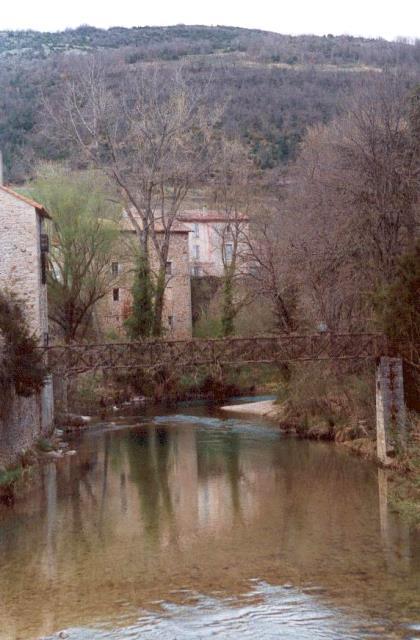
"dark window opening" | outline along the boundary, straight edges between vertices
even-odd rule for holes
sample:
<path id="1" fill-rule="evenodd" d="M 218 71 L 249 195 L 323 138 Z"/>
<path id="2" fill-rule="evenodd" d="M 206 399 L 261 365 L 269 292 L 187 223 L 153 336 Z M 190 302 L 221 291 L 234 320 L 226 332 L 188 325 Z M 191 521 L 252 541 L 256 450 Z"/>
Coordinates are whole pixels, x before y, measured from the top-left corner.
<path id="1" fill-rule="evenodd" d="M 115 301 L 119 301 L 119 288 L 114 288 L 113 291 L 113 300 Z"/>
<path id="2" fill-rule="evenodd" d="M 117 262 L 112 262 L 111 268 L 112 274 L 113 276 L 117 276 L 119 272 L 119 263 Z"/>
<path id="3" fill-rule="evenodd" d="M 170 261 L 166 262 L 166 266 L 165 269 L 166 275 L 172 275 L 172 263 L 173 262 Z"/>
<path id="4" fill-rule="evenodd" d="M 42 252 L 41 255 L 41 282 L 44 286 L 47 282 L 47 270 L 48 266 L 47 257 L 46 253 Z"/>
<path id="5" fill-rule="evenodd" d="M 49 251 L 49 238 L 47 234 L 43 233 L 41 233 L 40 236 L 40 248 L 42 253 L 48 253 Z"/>
<path id="6" fill-rule="evenodd" d="M 168 325 L 172 330 L 173 326 L 173 316 L 171 315 L 169 316 L 168 317 Z"/>

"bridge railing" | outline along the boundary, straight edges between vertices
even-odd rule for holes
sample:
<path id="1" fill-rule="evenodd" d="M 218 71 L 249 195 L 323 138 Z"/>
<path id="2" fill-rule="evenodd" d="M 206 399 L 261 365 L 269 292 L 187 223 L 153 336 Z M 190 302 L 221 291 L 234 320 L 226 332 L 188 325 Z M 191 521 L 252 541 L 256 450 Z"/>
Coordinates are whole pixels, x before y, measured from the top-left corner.
<path id="1" fill-rule="evenodd" d="M 163 339 L 146 339 L 141 341 L 60 345 L 52 345 L 45 348 L 51 370 L 68 375 L 74 375 L 93 370 L 144 369 L 152 370 L 164 367 L 187 368 L 215 364 L 224 365 L 257 364 L 281 362 L 317 360 L 372 359 L 387 354 L 387 343 L 384 334 L 364 333 L 344 333 L 338 334 L 325 333 L 309 335 L 279 335 L 206 339 L 167 340 Z"/>

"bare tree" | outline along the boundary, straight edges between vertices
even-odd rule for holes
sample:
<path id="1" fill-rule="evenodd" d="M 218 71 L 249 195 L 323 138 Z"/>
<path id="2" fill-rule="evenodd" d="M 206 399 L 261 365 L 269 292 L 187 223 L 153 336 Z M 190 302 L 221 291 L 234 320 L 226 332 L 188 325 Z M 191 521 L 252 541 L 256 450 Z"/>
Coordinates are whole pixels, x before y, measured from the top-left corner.
<path id="1" fill-rule="evenodd" d="M 294 270 L 292 266 L 290 246 L 288 242 L 287 213 L 282 202 L 268 197 L 260 200 L 258 210 L 258 217 L 254 217 L 246 238 L 248 257 L 248 277 L 252 287 L 259 297 L 270 304 L 273 313 L 275 329 L 280 332 L 287 333 L 295 330 L 296 326 L 295 310 L 296 302 L 296 279 Z"/>
<path id="2" fill-rule="evenodd" d="M 222 326 L 223 336 L 231 335 L 234 331 L 234 320 L 238 313 L 251 300 L 250 291 L 245 289 L 245 276 L 248 270 L 248 257 L 247 239 L 249 223 L 249 217 L 255 203 L 256 175 L 256 169 L 249 157 L 247 150 L 238 140 L 223 139 L 220 143 L 216 157 L 214 177 L 212 187 L 212 203 L 223 216 L 223 222 L 215 225 L 214 230 L 218 236 L 223 266 L 223 295 Z"/>
<path id="3" fill-rule="evenodd" d="M 57 110 L 49 106 L 50 116 L 93 166 L 101 170 L 114 187 L 136 232 L 140 250 L 147 262 L 151 246 L 158 256 L 158 270 L 155 275 L 153 335 L 161 334 L 165 281 L 165 273 L 172 229 L 183 201 L 191 188 L 198 185 L 207 173 L 211 135 L 221 111 L 210 106 L 207 88 L 198 89 L 189 85 L 180 66 L 169 68 L 148 66 L 132 71 L 121 68 L 110 74 L 98 59 L 93 58 L 83 65 L 78 74 L 68 81 L 64 97 Z"/>
<path id="4" fill-rule="evenodd" d="M 418 211 L 418 159 L 413 150 L 413 138 L 408 117 L 408 103 L 405 83 L 394 76 L 384 76 L 377 80 L 377 85 L 362 88 L 357 96 L 348 103 L 342 115 L 329 125 L 314 127 L 308 133 L 291 176 L 288 205 L 294 227 L 291 233 L 291 241 L 304 289 L 302 297 L 316 318 L 326 320 L 330 327 L 348 329 L 369 324 L 373 312 L 369 299 L 370 292 L 392 278 L 400 255 L 414 240 Z"/>

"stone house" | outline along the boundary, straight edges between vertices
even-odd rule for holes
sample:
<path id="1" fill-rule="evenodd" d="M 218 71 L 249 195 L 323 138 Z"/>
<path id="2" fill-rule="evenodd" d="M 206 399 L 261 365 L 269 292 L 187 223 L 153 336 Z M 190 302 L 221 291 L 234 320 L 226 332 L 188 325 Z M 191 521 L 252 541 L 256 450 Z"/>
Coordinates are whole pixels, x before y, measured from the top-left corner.
<path id="1" fill-rule="evenodd" d="M 184 211 L 178 218 L 190 231 L 189 240 L 190 270 L 193 277 L 213 276 L 222 277 L 224 270 L 224 263 L 230 260 L 235 245 L 234 238 L 235 234 L 238 241 L 238 251 L 241 255 L 245 255 L 245 238 L 249 228 L 249 218 L 241 214 L 234 220 L 222 212 L 208 210 L 204 208 Z"/>
<path id="2" fill-rule="evenodd" d="M 188 240 L 189 230 L 185 225 L 176 222 L 172 228 L 169 253 L 167 265 L 167 278 L 165 292 L 163 320 L 164 335 L 168 338 L 179 339 L 192 337 L 191 289 Z M 110 265 L 112 284 L 108 294 L 99 302 L 97 317 L 99 326 L 102 332 L 109 335 L 115 334 L 125 337 L 124 322 L 130 314 L 132 302 L 132 289 L 134 274 L 137 242 L 134 228 L 127 215 L 123 215 L 121 222 L 121 240 L 118 244 L 118 252 L 113 259 Z M 150 247 L 150 260 L 152 273 L 158 273 L 158 258 L 153 247 Z M 164 233 L 157 226 L 157 234 Z"/>
<path id="3" fill-rule="evenodd" d="M 49 217 L 47 212 L 43 206 L 5 187 L 0 184 L 0 289 L 14 293 L 23 302 L 27 320 L 32 331 L 38 338 L 41 346 L 48 343 L 48 323 L 46 273 L 46 253 L 48 249 L 48 238 L 45 233 L 45 219 Z M 0 418 L 0 461 L 4 460 L 11 461 L 19 451 L 29 446 L 42 434 L 46 434 L 52 429 L 53 417 L 52 385 L 47 383 L 40 394 L 27 398 L 14 396 L 9 414 Z"/>

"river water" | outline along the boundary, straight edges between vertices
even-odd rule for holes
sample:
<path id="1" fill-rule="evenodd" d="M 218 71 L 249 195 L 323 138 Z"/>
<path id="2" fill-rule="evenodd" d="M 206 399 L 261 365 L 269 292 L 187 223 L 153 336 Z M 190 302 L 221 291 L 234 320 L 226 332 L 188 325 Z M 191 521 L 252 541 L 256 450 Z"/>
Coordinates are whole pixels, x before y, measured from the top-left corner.
<path id="1" fill-rule="evenodd" d="M 0 640 L 68 637 L 72 639 L 263 639 L 308 640 L 327 639 L 420 638 L 420 532 L 411 531 L 386 504 L 386 477 L 374 465 L 352 457 L 333 445 L 301 441 L 281 435 L 276 426 L 246 418 L 228 418 L 206 407 L 182 406 L 176 414 L 125 418 L 92 428 L 71 442 L 78 454 L 43 466 L 40 484 L 30 497 L 0 511 Z"/>

